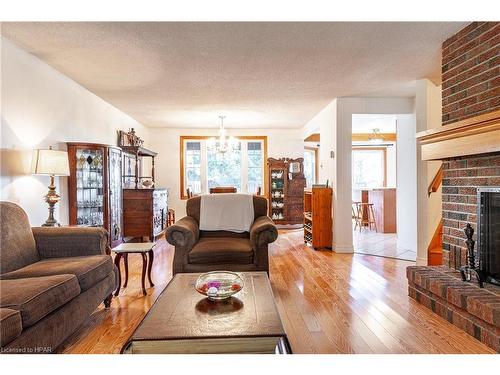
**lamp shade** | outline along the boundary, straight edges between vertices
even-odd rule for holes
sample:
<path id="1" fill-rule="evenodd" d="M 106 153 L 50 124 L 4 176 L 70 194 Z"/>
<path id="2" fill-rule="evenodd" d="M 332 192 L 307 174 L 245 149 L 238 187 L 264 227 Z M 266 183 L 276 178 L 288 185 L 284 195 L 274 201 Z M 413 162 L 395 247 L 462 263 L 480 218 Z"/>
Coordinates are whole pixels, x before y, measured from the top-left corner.
<path id="1" fill-rule="evenodd" d="M 32 174 L 43 175 L 65 176 L 69 176 L 69 170 L 68 155 L 66 151 L 46 150 L 37 149 L 33 151 L 33 155 L 31 169 Z"/>

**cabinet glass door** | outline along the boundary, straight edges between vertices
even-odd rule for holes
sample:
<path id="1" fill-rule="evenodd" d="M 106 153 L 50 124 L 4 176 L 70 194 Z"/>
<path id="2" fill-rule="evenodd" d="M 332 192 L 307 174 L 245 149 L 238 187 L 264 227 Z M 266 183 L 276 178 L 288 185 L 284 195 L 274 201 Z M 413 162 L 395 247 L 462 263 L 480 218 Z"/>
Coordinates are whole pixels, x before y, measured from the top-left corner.
<path id="1" fill-rule="evenodd" d="M 103 169 L 104 156 L 103 149 L 92 149 L 78 148 L 75 155 L 76 159 L 76 189 L 77 225 L 82 226 L 103 226 L 104 222 L 104 167 Z"/>
<path id="2" fill-rule="evenodd" d="M 110 233 L 112 246 L 114 246 L 121 242 L 122 236 L 122 208 L 121 169 L 121 151 L 116 149 L 110 148 L 109 151 L 109 193 L 110 225 Z"/>
<path id="3" fill-rule="evenodd" d="M 282 169 L 271 169 L 271 184 L 270 188 L 271 194 L 271 211 L 272 213 L 271 218 L 274 220 L 285 220 L 285 188 L 286 170 Z"/>

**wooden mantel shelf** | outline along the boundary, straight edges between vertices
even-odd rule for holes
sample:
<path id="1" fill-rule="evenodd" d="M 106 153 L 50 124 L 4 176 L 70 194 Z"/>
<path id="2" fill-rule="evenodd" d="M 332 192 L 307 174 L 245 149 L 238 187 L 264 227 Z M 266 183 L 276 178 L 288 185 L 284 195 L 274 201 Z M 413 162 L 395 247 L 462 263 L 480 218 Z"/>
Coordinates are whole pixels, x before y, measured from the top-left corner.
<path id="1" fill-rule="evenodd" d="M 422 160 L 439 160 L 454 157 L 481 154 L 495 152 L 500 152 L 500 110 L 480 115 L 464 120 L 443 126 L 439 129 L 432 129 L 421 132 L 416 135 L 421 145 Z"/>

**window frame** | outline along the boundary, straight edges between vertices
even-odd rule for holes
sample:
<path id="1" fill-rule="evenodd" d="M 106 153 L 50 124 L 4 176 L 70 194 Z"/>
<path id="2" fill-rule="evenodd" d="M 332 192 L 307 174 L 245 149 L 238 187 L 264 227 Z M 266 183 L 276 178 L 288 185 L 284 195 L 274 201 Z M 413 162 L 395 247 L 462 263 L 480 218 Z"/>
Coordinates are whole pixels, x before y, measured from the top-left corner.
<path id="1" fill-rule="evenodd" d="M 313 184 L 318 184 L 318 179 L 319 165 L 318 167 L 319 159 L 319 154 L 318 149 L 317 147 L 305 146 L 303 150 L 309 152 L 313 151 L 314 155 L 314 164 L 315 162 L 314 169 L 314 179 Z"/>
<path id="2" fill-rule="evenodd" d="M 185 187 L 185 167 L 184 163 L 185 147 L 186 142 L 191 141 L 205 141 L 218 136 L 213 136 L 185 135 L 179 137 L 180 145 L 180 199 L 188 199 Z M 234 136 L 235 139 L 243 141 L 261 141 L 263 144 L 263 185 L 261 191 L 261 195 L 264 195 L 267 190 L 268 178 L 268 169 L 266 165 L 268 157 L 267 140 L 267 136 Z M 205 184 L 203 179 L 206 179 L 206 168 L 201 167 L 202 191 Z M 201 146 L 202 150 L 202 160 L 206 160 L 206 149 L 205 152 L 205 158 L 203 158 L 203 148 L 207 146 L 203 142 Z M 242 156 L 243 154 L 243 149 L 247 151 L 246 143 L 244 148 L 242 144 Z"/>
<path id="3" fill-rule="evenodd" d="M 381 146 L 352 146 L 352 151 L 382 151 L 383 157 L 383 186 L 381 187 L 387 187 L 387 147 Z M 351 168 L 352 170 L 352 166 L 353 162 L 351 162 Z"/>

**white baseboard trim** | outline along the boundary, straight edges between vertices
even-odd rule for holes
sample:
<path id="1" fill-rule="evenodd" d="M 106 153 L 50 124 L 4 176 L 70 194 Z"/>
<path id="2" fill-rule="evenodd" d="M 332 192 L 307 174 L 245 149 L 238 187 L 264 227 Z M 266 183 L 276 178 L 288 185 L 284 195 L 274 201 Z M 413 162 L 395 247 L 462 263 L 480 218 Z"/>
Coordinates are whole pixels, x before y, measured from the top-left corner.
<path id="1" fill-rule="evenodd" d="M 332 249 L 334 251 L 337 253 L 354 253 L 354 249 L 353 246 L 336 246 L 334 245 Z"/>
<path id="2" fill-rule="evenodd" d="M 427 266 L 428 262 L 428 259 L 427 258 L 417 257 L 416 260 L 416 265 L 419 266 Z"/>

